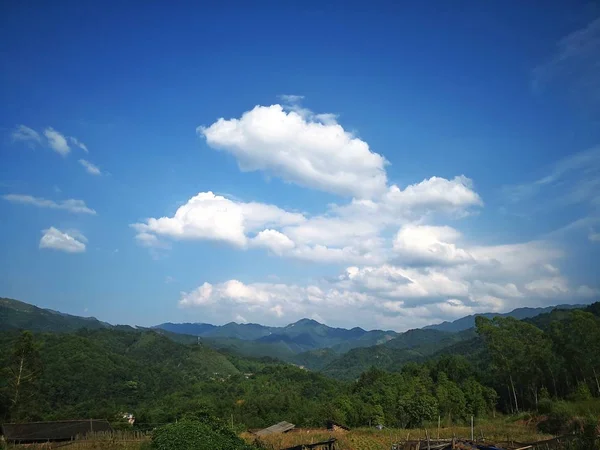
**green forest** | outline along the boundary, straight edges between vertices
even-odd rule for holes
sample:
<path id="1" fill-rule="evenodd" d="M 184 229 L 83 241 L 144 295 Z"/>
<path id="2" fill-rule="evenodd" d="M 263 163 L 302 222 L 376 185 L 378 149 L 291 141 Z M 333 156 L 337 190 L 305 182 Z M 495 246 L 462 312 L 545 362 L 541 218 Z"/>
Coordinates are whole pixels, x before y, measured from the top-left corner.
<path id="1" fill-rule="evenodd" d="M 484 418 L 500 414 L 542 413 L 547 419 L 539 425 L 547 432 L 559 434 L 573 417 L 599 416 L 600 409 L 600 302 L 583 309 L 557 310 L 524 321 L 508 317 L 476 318 L 476 327 L 457 342 L 446 342 L 439 351 L 430 350 L 418 361 L 386 363 L 387 370 L 377 367 L 353 367 L 362 372 L 354 378 L 306 369 L 272 358 L 252 358 L 212 348 L 201 342 L 151 330 L 102 328 L 70 330 L 64 333 L 9 330 L 0 333 L 0 420 L 6 422 L 85 418 L 105 418 L 117 424 L 125 412 L 134 413 L 138 427 L 169 423 L 190 415 L 209 414 L 233 425 L 236 430 L 260 428 L 285 420 L 302 427 L 322 427 L 327 419 L 353 427 L 380 425 L 403 428 L 420 427 L 429 422 L 466 423 L 471 417 Z"/>

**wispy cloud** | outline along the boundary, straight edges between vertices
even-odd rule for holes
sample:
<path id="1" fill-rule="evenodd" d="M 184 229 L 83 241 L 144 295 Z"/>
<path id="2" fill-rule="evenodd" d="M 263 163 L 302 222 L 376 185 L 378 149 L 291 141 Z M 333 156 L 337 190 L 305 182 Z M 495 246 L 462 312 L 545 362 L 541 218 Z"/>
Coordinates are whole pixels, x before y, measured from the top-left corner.
<path id="1" fill-rule="evenodd" d="M 299 95 L 282 94 L 278 96 L 279 99 L 286 104 L 294 104 L 298 103 L 305 98 L 303 97 L 305 96 Z"/>
<path id="2" fill-rule="evenodd" d="M 42 133 L 24 125 L 19 125 L 11 132 L 11 138 L 13 142 L 21 142 L 27 144 L 30 148 L 38 145 L 48 147 L 63 156 L 67 156 L 71 151 L 71 147 L 69 143 L 89 154 L 87 146 L 77 138 L 72 136 L 67 136 L 52 127 L 45 128 Z"/>
<path id="3" fill-rule="evenodd" d="M 93 175 L 101 175 L 102 173 L 99 167 L 92 163 L 84 159 L 79 159 L 79 163 L 85 168 L 87 172 Z"/>
<path id="4" fill-rule="evenodd" d="M 77 138 L 70 136 L 69 139 L 70 142 L 74 145 L 80 148 L 86 152 L 87 153 L 89 153 L 89 151 L 86 145 L 82 142 L 77 139 Z"/>
<path id="5" fill-rule="evenodd" d="M 87 239 L 79 232 L 75 230 L 70 230 L 63 232 L 54 227 L 49 227 L 51 228 L 42 231 L 43 235 L 40 241 L 39 246 L 40 249 L 52 249 L 62 251 L 68 253 L 80 253 L 85 252 Z"/>
<path id="6" fill-rule="evenodd" d="M 31 128 L 24 125 L 18 125 L 15 130 L 11 133 L 11 137 L 14 142 L 22 142 L 26 143 L 31 147 L 37 145 L 41 145 L 42 139 L 39 133 Z"/>
<path id="7" fill-rule="evenodd" d="M 49 127 L 44 130 L 44 134 L 48 141 L 48 145 L 55 151 L 61 155 L 64 156 L 68 155 L 71 149 L 68 144 L 66 137 L 59 132 L 50 127 Z"/>
<path id="8" fill-rule="evenodd" d="M 588 236 L 589 240 L 593 242 L 600 242 L 600 232 L 597 232 L 593 230 L 590 230 L 590 232 Z"/>
<path id="9" fill-rule="evenodd" d="M 545 194 L 545 207 L 552 206 L 562 206 L 572 204 L 583 204 L 598 205 L 600 201 L 600 146 L 582 152 L 576 153 L 557 162 L 551 167 L 546 175 L 536 180 L 516 185 L 503 186 L 503 191 L 507 199 L 512 203 L 518 203 L 534 199 L 543 193 Z"/>
<path id="10" fill-rule="evenodd" d="M 55 202 L 55 201 L 28 195 L 12 194 L 3 195 L 4 199 L 13 203 L 17 203 L 35 206 L 42 208 L 57 209 L 64 210 L 75 213 L 95 215 L 96 211 L 88 207 L 83 200 L 70 199 L 59 202 Z"/>
<path id="11" fill-rule="evenodd" d="M 536 91 L 540 92 L 552 86 L 565 86 L 573 93 L 587 101 L 600 102 L 600 16 L 584 27 L 565 36 L 557 42 L 554 54 L 545 62 L 536 67 L 533 72 L 533 86 Z"/>

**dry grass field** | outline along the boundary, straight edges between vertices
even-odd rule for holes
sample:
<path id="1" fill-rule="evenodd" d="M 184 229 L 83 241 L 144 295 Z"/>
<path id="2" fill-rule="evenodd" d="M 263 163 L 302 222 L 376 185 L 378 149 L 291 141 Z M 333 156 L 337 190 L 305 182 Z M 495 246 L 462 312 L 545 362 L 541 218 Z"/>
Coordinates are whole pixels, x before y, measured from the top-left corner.
<path id="1" fill-rule="evenodd" d="M 338 440 L 337 445 L 339 450 L 389 450 L 392 444 L 408 440 L 426 439 L 426 431 L 415 429 L 408 430 L 400 429 L 356 429 L 346 432 L 331 432 L 321 429 L 303 429 L 284 434 L 263 437 L 260 442 L 269 449 L 279 450 L 297 445 L 319 442 L 334 437 Z M 479 438 L 483 435 L 488 442 L 503 442 L 507 441 L 530 442 L 553 438 L 552 436 L 541 434 L 535 430 L 535 427 L 522 423 L 506 423 L 490 423 L 475 427 L 475 436 Z M 439 438 L 445 438 L 470 438 L 470 427 L 450 427 L 440 429 Z M 245 432 L 242 437 L 249 442 L 255 442 L 255 436 Z M 427 430 L 432 440 L 438 437 L 437 428 Z"/>
<path id="2" fill-rule="evenodd" d="M 302 444 L 309 444 L 327 440 L 332 437 L 336 437 L 338 450 L 389 450 L 392 444 L 408 440 L 426 439 L 426 429 L 385 429 L 381 430 L 364 428 L 343 432 L 332 432 L 322 429 L 298 429 L 286 434 L 279 434 L 263 437 L 260 442 L 269 450 L 279 450 Z M 45 449 L 86 450 L 141 450 L 149 448 L 149 436 L 129 435 L 124 433 L 116 435 L 96 436 L 94 438 L 72 442 L 45 444 L 11 446 L 7 448 L 39 450 Z M 551 438 L 552 436 L 540 434 L 536 431 L 534 426 L 521 422 L 496 422 L 485 423 L 475 427 L 475 435 L 479 438 L 483 435 L 488 442 L 504 442 L 511 440 L 522 442 L 531 442 Z M 439 438 L 468 438 L 470 434 L 470 427 L 449 427 L 440 429 Z M 249 443 L 255 442 L 256 438 L 252 433 L 243 433 L 242 437 Z M 428 429 L 431 439 L 438 438 L 437 428 Z"/>

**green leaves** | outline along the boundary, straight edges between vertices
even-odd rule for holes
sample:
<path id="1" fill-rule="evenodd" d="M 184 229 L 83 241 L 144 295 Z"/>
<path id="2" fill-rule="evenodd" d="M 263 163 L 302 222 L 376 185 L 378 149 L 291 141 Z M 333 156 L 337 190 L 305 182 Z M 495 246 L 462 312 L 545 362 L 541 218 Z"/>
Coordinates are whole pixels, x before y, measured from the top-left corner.
<path id="1" fill-rule="evenodd" d="M 166 425 L 155 430 L 152 437 L 152 448 L 159 450 L 250 450 L 255 448 L 247 444 L 234 433 L 214 423 L 207 419 L 203 421 L 186 420 L 176 423 Z"/>

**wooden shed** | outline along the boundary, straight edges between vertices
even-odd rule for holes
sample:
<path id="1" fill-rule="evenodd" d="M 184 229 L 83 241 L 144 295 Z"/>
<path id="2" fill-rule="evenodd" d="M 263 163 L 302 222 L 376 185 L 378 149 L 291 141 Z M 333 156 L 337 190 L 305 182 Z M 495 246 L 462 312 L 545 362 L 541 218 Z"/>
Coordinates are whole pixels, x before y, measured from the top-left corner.
<path id="1" fill-rule="evenodd" d="M 295 428 L 295 425 L 288 422 L 283 421 L 264 429 L 255 432 L 255 435 L 260 436 L 264 436 L 272 434 L 283 433 L 289 432 Z"/>
<path id="2" fill-rule="evenodd" d="M 6 441 L 17 443 L 60 441 L 72 440 L 77 436 L 84 436 L 89 433 L 94 432 L 100 432 L 113 431 L 108 421 L 104 420 L 91 420 L 75 420 L 63 421 L 41 422 L 17 423 L 7 423 L 2 425 L 2 431 Z"/>

